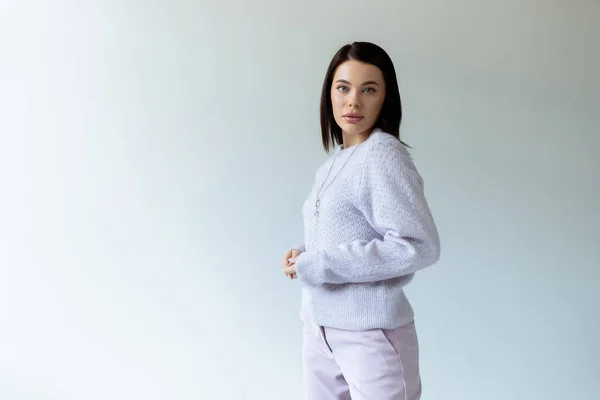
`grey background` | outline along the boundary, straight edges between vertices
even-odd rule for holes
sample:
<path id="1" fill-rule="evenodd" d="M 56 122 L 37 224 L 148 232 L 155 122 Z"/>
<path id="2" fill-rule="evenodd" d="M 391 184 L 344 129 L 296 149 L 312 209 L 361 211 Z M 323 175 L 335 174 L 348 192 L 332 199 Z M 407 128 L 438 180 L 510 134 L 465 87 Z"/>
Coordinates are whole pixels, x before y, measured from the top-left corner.
<path id="1" fill-rule="evenodd" d="M 598 256 L 600 185 L 599 137 L 600 5 L 592 1 L 338 1 L 85 1 L 1 1 L 0 15 L 0 399 L 302 399 L 301 338 L 298 283 L 285 280 L 278 266 L 284 249 L 302 240 L 301 205 L 312 184 L 315 169 L 326 158 L 319 145 L 318 105 L 321 83 L 330 58 L 341 45 L 354 40 L 372 40 L 386 48 L 396 63 L 404 106 L 403 138 L 411 144 L 442 239 L 442 261 L 419 274 L 407 290 L 416 311 L 420 339 L 425 400 L 565 399 L 588 400 L 600 398 Z"/>

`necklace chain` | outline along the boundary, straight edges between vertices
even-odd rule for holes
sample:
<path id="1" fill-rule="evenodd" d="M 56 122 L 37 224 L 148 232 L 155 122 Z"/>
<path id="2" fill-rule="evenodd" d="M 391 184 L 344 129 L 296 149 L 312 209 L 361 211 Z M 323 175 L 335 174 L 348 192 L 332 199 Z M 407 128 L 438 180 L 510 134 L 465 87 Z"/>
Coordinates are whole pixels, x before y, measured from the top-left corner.
<path id="1" fill-rule="evenodd" d="M 340 174 L 354 153 L 364 142 L 362 142 L 356 146 L 335 176 L 332 179 L 327 186 L 323 190 L 323 186 L 325 185 L 334 165 L 338 155 L 340 154 L 341 150 L 336 153 L 334 158 L 329 168 L 325 178 L 322 183 L 317 193 L 316 197 L 315 206 L 315 210 L 314 214 L 317 218 L 319 215 L 319 211 L 320 201 L 321 197 L 334 181 Z"/>

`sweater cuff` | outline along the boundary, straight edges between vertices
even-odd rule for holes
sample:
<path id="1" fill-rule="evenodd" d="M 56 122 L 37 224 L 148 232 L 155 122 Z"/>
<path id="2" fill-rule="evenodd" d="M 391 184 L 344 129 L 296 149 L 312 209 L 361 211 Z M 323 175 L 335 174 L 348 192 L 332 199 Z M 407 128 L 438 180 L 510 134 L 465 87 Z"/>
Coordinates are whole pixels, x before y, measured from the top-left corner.
<path id="1" fill-rule="evenodd" d="M 322 280 L 318 266 L 318 253 L 315 251 L 310 251 L 301 253 L 296 262 L 296 273 L 299 280 L 305 284 L 309 286 L 316 286 L 321 284 Z"/>

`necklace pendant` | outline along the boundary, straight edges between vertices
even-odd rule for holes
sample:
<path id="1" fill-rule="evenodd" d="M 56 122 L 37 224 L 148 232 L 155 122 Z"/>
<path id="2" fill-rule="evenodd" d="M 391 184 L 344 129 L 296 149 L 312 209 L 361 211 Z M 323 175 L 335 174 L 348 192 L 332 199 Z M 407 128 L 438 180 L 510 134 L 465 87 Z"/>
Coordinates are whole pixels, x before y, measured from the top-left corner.
<path id="1" fill-rule="evenodd" d="M 320 216 L 319 215 L 319 211 L 317 210 L 315 210 L 314 215 L 316 217 Z"/>

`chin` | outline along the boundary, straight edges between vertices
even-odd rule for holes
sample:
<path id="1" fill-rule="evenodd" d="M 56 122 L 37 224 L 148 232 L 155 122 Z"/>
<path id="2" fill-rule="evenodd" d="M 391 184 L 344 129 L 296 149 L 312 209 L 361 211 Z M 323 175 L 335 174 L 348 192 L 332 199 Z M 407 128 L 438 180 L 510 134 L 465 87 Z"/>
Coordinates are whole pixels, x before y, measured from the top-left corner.
<path id="1" fill-rule="evenodd" d="M 341 127 L 343 132 L 345 132 L 350 135 L 354 135 L 361 134 L 368 130 L 369 128 L 363 124 L 343 124 Z"/>

